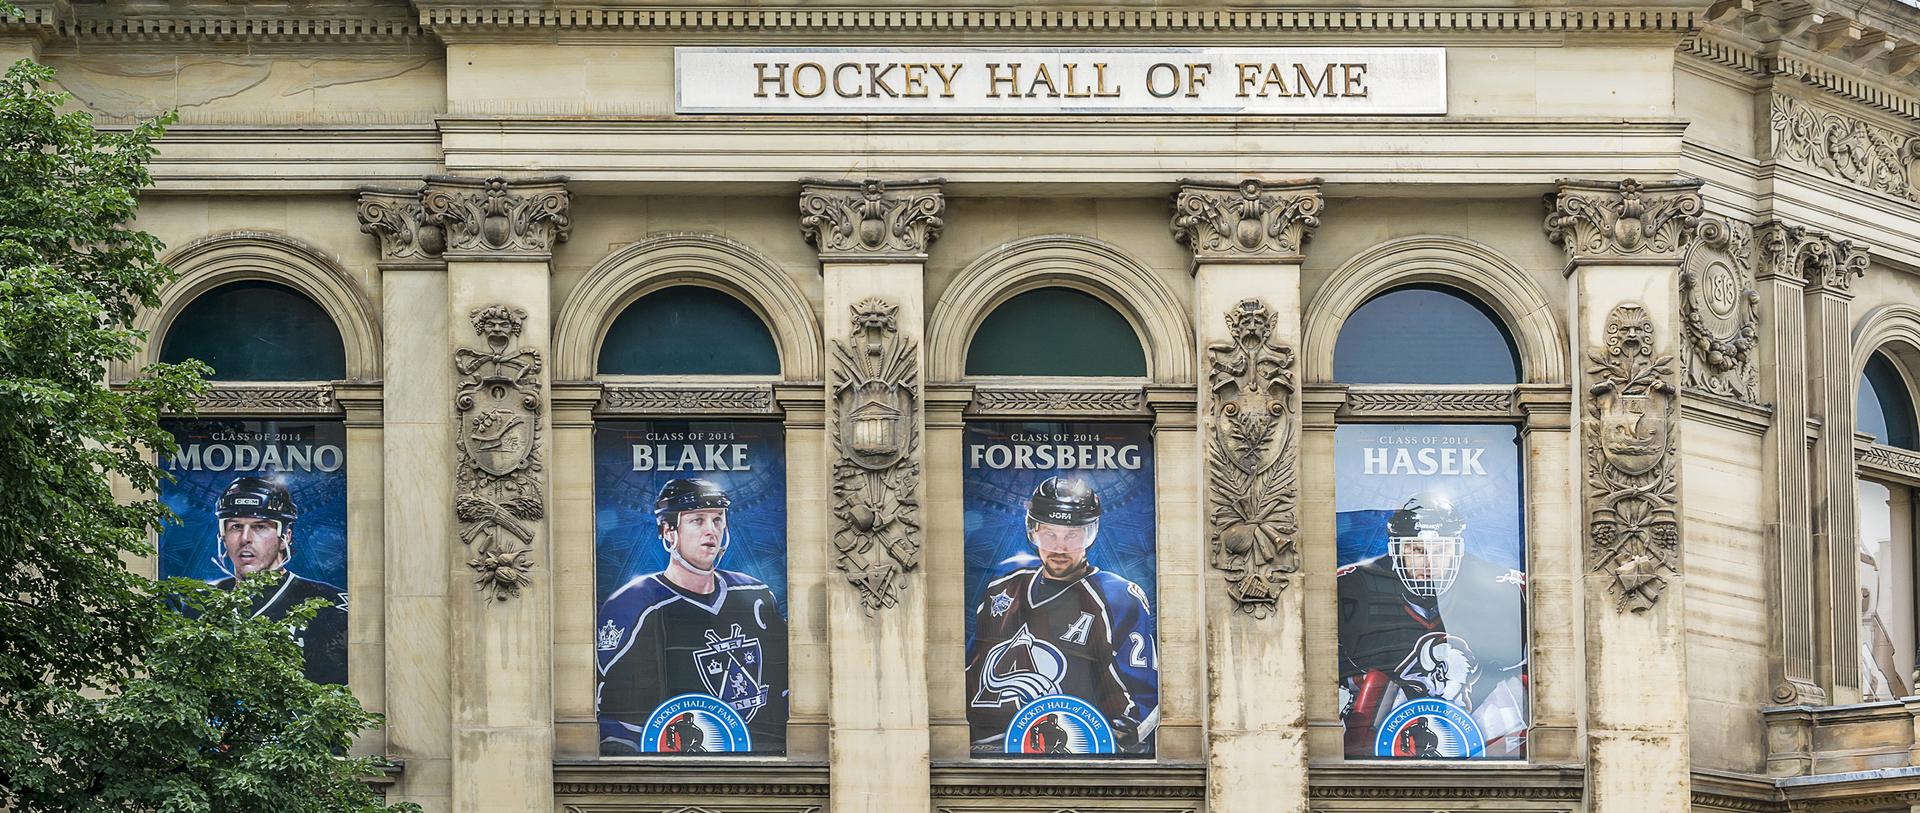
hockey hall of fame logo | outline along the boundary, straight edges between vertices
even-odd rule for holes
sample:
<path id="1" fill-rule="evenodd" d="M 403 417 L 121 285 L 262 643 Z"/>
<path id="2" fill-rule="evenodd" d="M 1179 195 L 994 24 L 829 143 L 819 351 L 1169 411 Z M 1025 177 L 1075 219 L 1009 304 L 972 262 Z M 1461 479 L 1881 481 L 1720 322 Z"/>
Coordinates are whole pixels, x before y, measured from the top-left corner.
<path id="1" fill-rule="evenodd" d="M 1449 702 L 1433 698 L 1421 698 L 1406 702 L 1395 708 L 1384 720 L 1377 733 L 1374 752 L 1377 757 L 1424 759 L 1472 758 L 1483 756 L 1485 748 L 1484 737 L 1478 725 L 1468 712 Z"/>
<path id="2" fill-rule="evenodd" d="M 641 744 L 644 751 L 656 753 L 717 753 L 751 751 L 751 738 L 744 721 L 732 708 L 710 695 L 689 693 L 677 696 L 659 705 L 647 719 L 642 732 Z"/>
<path id="3" fill-rule="evenodd" d="M 1085 700 L 1069 695 L 1048 695 L 1025 706 L 1012 718 L 1005 735 L 1005 751 L 1010 754 L 1113 754 L 1116 749 L 1111 728 L 1099 711 Z"/>

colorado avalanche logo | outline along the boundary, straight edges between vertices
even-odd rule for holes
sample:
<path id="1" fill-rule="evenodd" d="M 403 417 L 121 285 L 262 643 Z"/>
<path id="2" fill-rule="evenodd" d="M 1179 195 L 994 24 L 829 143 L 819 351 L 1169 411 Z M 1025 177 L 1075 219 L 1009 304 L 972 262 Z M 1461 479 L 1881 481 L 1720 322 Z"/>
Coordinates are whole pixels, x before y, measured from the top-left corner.
<path id="1" fill-rule="evenodd" d="M 1115 754 L 1114 738 L 1110 727 L 1098 710 L 1084 700 L 1069 695 L 1049 695 L 1025 706 L 1014 716 L 1005 733 L 1006 752 L 1010 754 Z"/>
<path id="2" fill-rule="evenodd" d="M 1408 701 L 1395 708 L 1384 721 L 1377 734 L 1374 751 L 1377 757 L 1427 759 L 1476 758 L 1484 755 L 1485 741 L 1479 726 L 1467 711 L 1443 700 L 1425 698 Z"/>
<path id="3" fill-rule="evenodd" d="M 1060 692 L 1059 684 L 1066 672 L 1066 660 L 1060 650 L 1046 641 L 1035 638 L 1024 624 L 1019 631 L 1007 640 L 989 649 L 982 665 L 980 687 L 971 703 L 974 707 L 993 708 L 1009 705 L 1020 707 Z"/>
<path id="4" fill-rule="evenodd" d="M 682 694 L 659 705 L 646 720 L 639 743 L 644 753 L 688 754 L 750 751 L 752 747 L 750 735 L 743 720 L 730 706 L 711 696 L 699 694 Z"/>
<path id="5" fill-rule="evenodd" d="M 769 691 L 762 681 L 762 649 L 758 639 L 745 637 L 739 624 L 733 624 L 727 638 L 720 638 L 712 629 L 704 632 L 709 647 L 692 653 L 699 674 L 709 693 L 724 702 L 746 720 L 751 720 L 769 701 Z"/>

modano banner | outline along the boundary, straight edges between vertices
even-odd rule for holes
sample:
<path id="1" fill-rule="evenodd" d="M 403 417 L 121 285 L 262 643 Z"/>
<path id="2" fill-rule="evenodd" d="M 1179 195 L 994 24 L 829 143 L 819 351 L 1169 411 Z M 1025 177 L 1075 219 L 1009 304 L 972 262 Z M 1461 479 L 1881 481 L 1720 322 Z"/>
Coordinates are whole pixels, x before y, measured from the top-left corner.
<path id="1" fill-rule="evenodd" d="M 1444 48 L 1123 48 L 1088 50 L 1036 49 L 1000 50 L 676 48 L 676 111 L 682 113 L 880 114 L 1194 114 L 1323 115 L 1445 114 L 1446 110 L 1446 56 Z"/>

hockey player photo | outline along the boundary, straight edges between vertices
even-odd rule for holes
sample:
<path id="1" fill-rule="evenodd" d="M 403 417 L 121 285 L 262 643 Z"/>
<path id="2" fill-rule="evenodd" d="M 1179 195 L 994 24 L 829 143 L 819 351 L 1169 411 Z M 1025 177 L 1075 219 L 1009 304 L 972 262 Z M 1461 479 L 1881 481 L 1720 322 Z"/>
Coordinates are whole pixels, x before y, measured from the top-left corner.
<path id="1" fill-rule="evenodd" d="M 1337 431 L 1338 477 L 1336 484 L 1341 568 L 1337 572 L 1339 690 L 1348 759 L 1524 758 L 1529 714 L 1527 691 L 1526 580 L 1520 530 L 1518 458 L 1511 427 L 1428 426 L 1346 426 Z M 1402 495 L 1376 509 L 1390 489 Z"/>
<path id="2" fill-rule="evenodd" d="M 1023 757 L 1152 756 L 1158 722 L 1158 651 L 1152 600 L 1154 551 L 1152 473 L 1147 431 L 1127 424 L 977 423 L 968 425 L 966 499 L 968 574 L 967 713 L 974 756 Z"/>
<path id="3" fill-rule="evenodd" d="M 781 428 L 776 424 L 654 422 L 603 426 L 597 431 L 599 526 L 602 603 L 595 627 L 599 677 L 596 696 L 603 756 L 739 753 L 784 755 L 789 695 L 785 612 L 785 507 Z M 630 501 L 642 501 L 648 525 L 633 524 Z"/>
<path id="4" fill-rule="evenodd" d="M 306 676 L 317 683 L 347 684 L 348 597 L 345 590 L 344 427 L 337 424 L 299 424 L 259 421 L 191 421 L 171 425 L 181 449 L 162 464 L 174 479 L 161 487 L 161 499 L 182 521 L 161 533 L 160 546 L 161 578 L 184 577 L 210 582 L 222 589 L 234 589 L 242 580 L 266 577 L 279 581 L 255 600 L 253 614 L 277 620 L 312 598 L 323 602 L 297 639 L 304 655 Z"/>

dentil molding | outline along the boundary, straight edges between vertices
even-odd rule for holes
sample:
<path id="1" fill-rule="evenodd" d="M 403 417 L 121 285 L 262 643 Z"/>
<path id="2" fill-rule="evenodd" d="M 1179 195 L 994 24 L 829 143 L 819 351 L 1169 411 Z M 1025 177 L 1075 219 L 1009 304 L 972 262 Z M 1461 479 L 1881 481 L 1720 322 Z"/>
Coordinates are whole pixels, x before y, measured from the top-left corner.
<path id="1" fill-rule="evenodd" d="M 847 181 L 803 179 L 799 201 L 801 234 L 818 249 L 822 261 L 925 261 L 927 246 L 939 235 L 943 227 L 944 199 L 939 178 L 910 181 L 861 180 Z"/>
<path id="2" fill-rule="evenodd" d="M 1545 197 L 1546 212 L 1545 229 L 1549 240 L 1563 247 L 1572 261 L 1587 260 L 1605 261 L 1671 258 L 1679 254 L 1683 235 L 1702 210 L 1701 180 L 1693 179 L 1645 183 L 1630 178 L 1618 181 L 1562 179 L 1558 192 Z"/>
<path id="3" fill-rule="evenodd" d="M 1172 202 L 1175 213 L 1170 224 L 1176 240 L 1192 249 L 1194 264 L 1222 261 L 1265 261 L 1298 262 L 1318 223 L 1323 201 L 1319 189 L 1321 181 L 1317 179 L 1271 183 L 1253 179 L 1225 182 L 1184 179 Z"/>

